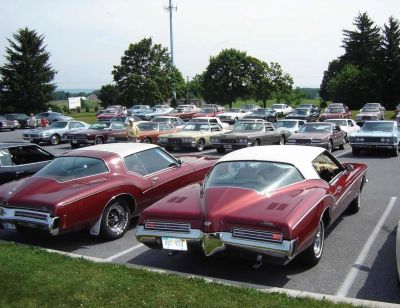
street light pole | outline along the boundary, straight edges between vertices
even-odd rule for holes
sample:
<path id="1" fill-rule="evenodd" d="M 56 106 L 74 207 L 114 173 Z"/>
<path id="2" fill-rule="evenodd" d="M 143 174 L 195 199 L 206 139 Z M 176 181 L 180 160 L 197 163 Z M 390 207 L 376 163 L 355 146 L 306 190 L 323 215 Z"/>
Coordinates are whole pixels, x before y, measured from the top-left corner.
<path id="1" fill-rule="evenodd" d="M 171 61 L 171 65 L 174 66 L 174 57 L 173 38 L 173 30 L 172 17 L 173 17 L 172 13 L 173 11 L 177 11 L 177 6 L 173 6 L 172 1 L 173 0 L 169 0 L 169 5 L 166 7 L 164 7 L 165 10 L 169 12 L 169 16 L 170 32 L 170 47 L 171 51 L 170 55 Z M 175 83 L 173 80 L 173 97 L 176 101 L 176 94 Z"/>

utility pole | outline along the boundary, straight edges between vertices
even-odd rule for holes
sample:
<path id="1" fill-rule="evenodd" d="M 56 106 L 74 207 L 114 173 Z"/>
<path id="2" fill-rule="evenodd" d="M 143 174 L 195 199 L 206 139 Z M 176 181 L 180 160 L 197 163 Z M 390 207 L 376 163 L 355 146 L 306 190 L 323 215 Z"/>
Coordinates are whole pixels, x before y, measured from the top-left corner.
<path id="1" fill-rule="evenodd" d="M 171 61 L 172 66 L 174 66 L 174 58 L 173 39 L 173 34 L 172 13 L 173 11 L 177 11 L 177 6 L 173 6 L 172 1 L 173 0 L 169 0 L 169 4 L 166 8 L 164 5 L 164 9 L 169 12 L 169 16 L 170 32 L 170 47 L 171 51 L 170 55 Z M 176 101 L 176 95 L 175 82 L 173 85 L 173 97 Z"/>

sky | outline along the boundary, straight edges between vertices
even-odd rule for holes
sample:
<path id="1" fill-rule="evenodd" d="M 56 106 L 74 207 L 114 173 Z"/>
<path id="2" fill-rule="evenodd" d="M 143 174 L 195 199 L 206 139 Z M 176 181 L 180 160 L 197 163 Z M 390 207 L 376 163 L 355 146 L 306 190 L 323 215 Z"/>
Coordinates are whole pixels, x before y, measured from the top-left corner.
<path id="1" fill-rule="evenodd" d="M 173 5 L 177 5 L 177 11 L 173 13 L 174 54 L 175 64 L 185 77 L 192 78 L 206 69 L 210 56 L 216 56 L 222 49 L 235 48 L 266 62 L 278 62 L 284 71 L 293 77 L 294 85 L 300 87 L 319 87 L 323 74 L 331 60 L 343 54 L 342 41 L 342 29 L 354 30 L 354 18 L 361 12 L 367 12 L 370 17 L 381 28 L 391 16 L 400 19 L 400 0 L 394 0 L 255 0 L 173 0 Z M 112 82 L 112 70 L 114 65 L 119 65 L 121 57 L 131 42 L 135 43 L 150 36 L 154 42 L 170 48 L 169 25 L 169 15 L 163 8 L 169 4 L 167 0 L 0 0 L 0 65 L 4 64 L 5 48 L 10 45 L 7 40 L 19 29 L 26 27 L 37 32 L 45 37 L 46 50 L 51 53 L 50 62 L 53 68 L 58 72 L 54 80 L 59 88 L 84 88 L 95 89 Z"/>

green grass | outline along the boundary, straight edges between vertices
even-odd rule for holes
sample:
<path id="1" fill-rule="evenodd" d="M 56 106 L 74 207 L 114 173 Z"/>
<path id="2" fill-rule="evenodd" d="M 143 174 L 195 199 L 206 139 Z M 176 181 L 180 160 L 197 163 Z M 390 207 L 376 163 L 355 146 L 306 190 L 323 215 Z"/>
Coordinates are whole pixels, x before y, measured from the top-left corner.
<path id="1" fill-rule="evenodd" d="M 291 298 L 285 295 L 276 293 L 270 294 L 262 293 L 253 289 L 233 287 L 214 283 L 207 283 L 201 279 L 187 278 L 169 274 L 160 274 L 113 264 L 97 264 L 81 259 L 75 259 L 60 255 L 46 252 L 36 248 L 8 243 L 0 242 L 0 275 L 2 283 L 0 285 L 0 307 L 77 307 L 81 306 L 94 307 L 114 306 L 119 307 L 253 307 L 352 307 L 346 304 L 336 305 L 327 301 L 321 301 L 305 298 Z"/>
<path id="2" fill-rule="evenodd" d="M 76 113 L 78 112 L 74 112 L 70 114 L 70 116 L 77 120 L 85 122 L 91 124 L 97 122 L 96 113 L 97 112 L 84 112 Z"/>

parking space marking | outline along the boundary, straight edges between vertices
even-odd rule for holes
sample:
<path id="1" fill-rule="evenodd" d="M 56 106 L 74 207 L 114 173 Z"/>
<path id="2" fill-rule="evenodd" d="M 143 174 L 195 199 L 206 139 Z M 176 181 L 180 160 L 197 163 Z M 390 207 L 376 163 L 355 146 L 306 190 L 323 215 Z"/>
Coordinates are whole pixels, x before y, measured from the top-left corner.
<path id="1" fill-rule="evenodd" d="M 346 297 L 348 294 L 354 282 L 357 275 L 360 270 L 360 266 L 362 266 L 374 242 L 386 219 L 390 213 L 397 200 L 397 197 L 392 197 L 386 209 L 367 241 L 364 245 L 360 253 L 347 276 L 337 292 L 336 295 Z"/>
<path id="2" fill-rule="evenodd" d="M 145 245 L 140 243 L 130 248 L 116 254 L 109 257 L 104 260 L 108 261 L 112 261 L 124 255 L 140 248 L 145 246 Z"/>
<path id="3" fill-rule="evenodd" d="M 346 151 L 335 156 L 336 157 L 340 157 L 352 152 L 352 150 L 347 150 L 349 151 Z"/>

